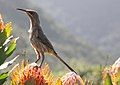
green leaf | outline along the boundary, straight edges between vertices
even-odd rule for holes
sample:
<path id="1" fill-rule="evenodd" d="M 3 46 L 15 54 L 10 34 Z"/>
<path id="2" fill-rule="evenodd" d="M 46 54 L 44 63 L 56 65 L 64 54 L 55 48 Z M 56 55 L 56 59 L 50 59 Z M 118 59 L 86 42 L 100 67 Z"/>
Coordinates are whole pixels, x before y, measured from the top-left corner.
<path id="1" fill-rule="evenodd" d="M 0 70 L 2 70 L 13 64 L 15 61 L 19 56 L 20 55 L 17 56 L 13 59 L 9 61 L 4 63 L 1 65 L 0 66 Z"/>
<path id="2" fill-rule="evenodd" d="M 7 57 L 6 56 L 5 51 L 4 53 L 5 46 L 1 46 L 0 49 L 0 65 L 3 64 Z"/>
<path id="3" fill-rule="evenodd" d="M 2 46 L 6 39 L 7 39 L 5 34 L 2 32 L 0 32 L 0 46 Z"/>
<path id="4" fill-rule="evenodd" d="M 105 81 L 104 79 L 104 84 L 102 85 L 113 85 L 112 82 L 111 78 L 108 72 L 106 75 Z"/>
<path id="5" fill-rule="evenodd" d="M 0 85 L 2 85 L 6 80 L 8 76 L 8 72 L 0 74 Z"/>
<path id="6" fill-rule="evenodd" d="M 16 42 L 18 38 L 14 38 L 10 43 L 10 44 L 7 50 L 6 49 L 6 53 L 7 57 L 8 57 L 13 53 L 16 48 Z"/>
<path id="7" fill-rule="evenodd" d="M 0 80 L 5 78 L 8 77 L 8 72 L 0 74 Z"/>
<path id="8" fill-rule="evenodd" d="M 7 45 L 11 40 L 13 37 L 14 36 L 11 36 L 6 39 L 6 40 L 3 44 L 3 46 Z"/>

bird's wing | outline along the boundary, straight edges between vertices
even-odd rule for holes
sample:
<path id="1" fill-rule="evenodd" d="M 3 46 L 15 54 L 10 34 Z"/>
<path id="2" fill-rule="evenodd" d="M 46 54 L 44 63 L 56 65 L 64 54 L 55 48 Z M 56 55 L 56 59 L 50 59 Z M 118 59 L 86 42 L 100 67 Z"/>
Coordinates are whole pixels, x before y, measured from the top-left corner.
<path id="1" fill-rule="evenodd" d="M 41 29 L 37 29 L 36 34 L 37 39 L 38 38 L 40 42 L 44 44 L 46 46 L 53 50 L 54 50 L 54 49 L 51 43 L 47 38 Z"/>

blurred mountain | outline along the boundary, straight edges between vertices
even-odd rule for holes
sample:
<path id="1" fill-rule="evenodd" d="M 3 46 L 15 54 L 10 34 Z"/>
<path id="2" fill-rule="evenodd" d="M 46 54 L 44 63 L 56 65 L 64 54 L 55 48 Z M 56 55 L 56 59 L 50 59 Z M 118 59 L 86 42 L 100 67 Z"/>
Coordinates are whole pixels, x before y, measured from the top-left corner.
<path id="1" fill-rule="evenodd" d="M 76 37 L 80 36 L 87 40 L 93 46 L 104 52 L 109 55 L 113 56 L 116 58 L 120 55 L 120 51 L 119 53 L 120 47 L 120 10 L 119 12 L 120 4 L 119 6 L 120 2 L 119 0 L 73 0 L 75 1 L 71 0 L 41 0 L 38 4 L 39 0 L 36 0 L 36 2 L 32 0 L 30 2 L 37 6 L 42 8 L 43 9 L 54 17 L 56 21 L 60 21 L 66 25 L 71 33 L 75 35 Z"/>
<path id="2" fill-rule="evenodd" d="M 81 29 L 77 31 L 76 32 L 76 28 L 79 26 L 71 26 L 75 28 L 73 29 L 71 28 L 61 21 L 55 17 L 50 13 L 49 12 L 44 10 L 43 8 L 38 6 L 33 3 L 32 3 L 28 0 L 23 1 L 13 0 L 14 1 L 6 0 L 7 1 L 1 0 L 0 3 L 0 11 L 3 15 L 5 19 L 5 21 L 12 21 L 14 25 L 14 34 L 15 36 L 19 36 L 20 38 L 18 41 L 18 43 L 17 52 L 21 52 L 20 53 L 24 50 L 26 50 L 30 58 L 34 58 L 32 57 L 36 55 L 35 54 L 29 43 L 27 30 L 29 29 L 29 20 L 26 14 L 16 10 L 16 8 L 29 8 L 37 10 L 40 15 L 41 23 L 43 30 L 53 44 L 54 48 L 58 51 L 59 54 L 63 56 L 63 58 L 69 61 L 71 58 L 82 59 L 86 61 L 88 63 L 101 64 L 105 64 L 106 61 L 105 60 L 106 53 L 104 53 L 104 51 L 98 49 L 99 47 L 97 48 L 88 40 L 83 36 L 81 35 L 85 33 L 82 33 Z M 89 35 L 89 33 L 88 32 L 89 37 L 93 37 Z M 59 16 L 59 18 L 61 17 L 63 16 Z M 93 23 L 92 21 L 89 23 Z M 77 22 L 73 22 L 71 23 L 75 23 Z M 85 30 L 84 28 L 83 30 Z"/>

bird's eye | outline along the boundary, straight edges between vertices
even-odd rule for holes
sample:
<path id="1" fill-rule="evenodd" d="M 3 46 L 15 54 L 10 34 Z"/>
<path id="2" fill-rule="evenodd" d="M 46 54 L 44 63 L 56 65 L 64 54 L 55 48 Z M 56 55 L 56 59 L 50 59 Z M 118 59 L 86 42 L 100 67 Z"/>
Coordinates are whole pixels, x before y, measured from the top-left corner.
<path id="1" fill-rule="evenodd" d="M 32 11 L 30 13 L 31 15 L 35 15 L 37 13 Z"/>
<path id="2" fill-rule="evenodd" d="M 35 14 L 32 12 L 30 12 L 30 14 Z"/>

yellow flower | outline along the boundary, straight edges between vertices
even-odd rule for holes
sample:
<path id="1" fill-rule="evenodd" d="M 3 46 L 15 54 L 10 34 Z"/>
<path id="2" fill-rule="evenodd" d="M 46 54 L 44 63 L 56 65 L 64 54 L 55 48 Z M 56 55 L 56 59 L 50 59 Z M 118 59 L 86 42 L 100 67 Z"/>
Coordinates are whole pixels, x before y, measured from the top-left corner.
<path id="1" fill-rule="evenodd" d="M 56 85 L 84 85 L 83 81 L 80 76 L 73 72 L 70 72 L 65 75 L 60 79 L 58 79 Z"/>
<path id="2" fill-rule="evenodd" d="M 25 61 L 22 61 L 22 63 L 17 65 L 17 67 L 16 65 L 10 73 L 11 79 L 11 81 L 12 85 L 53 85 L 53 77 L 50 70 L 48 65 L 43 66 L 45 67 L 39 68 L 36 63 L 27 64 L 29 63 Z"/>

